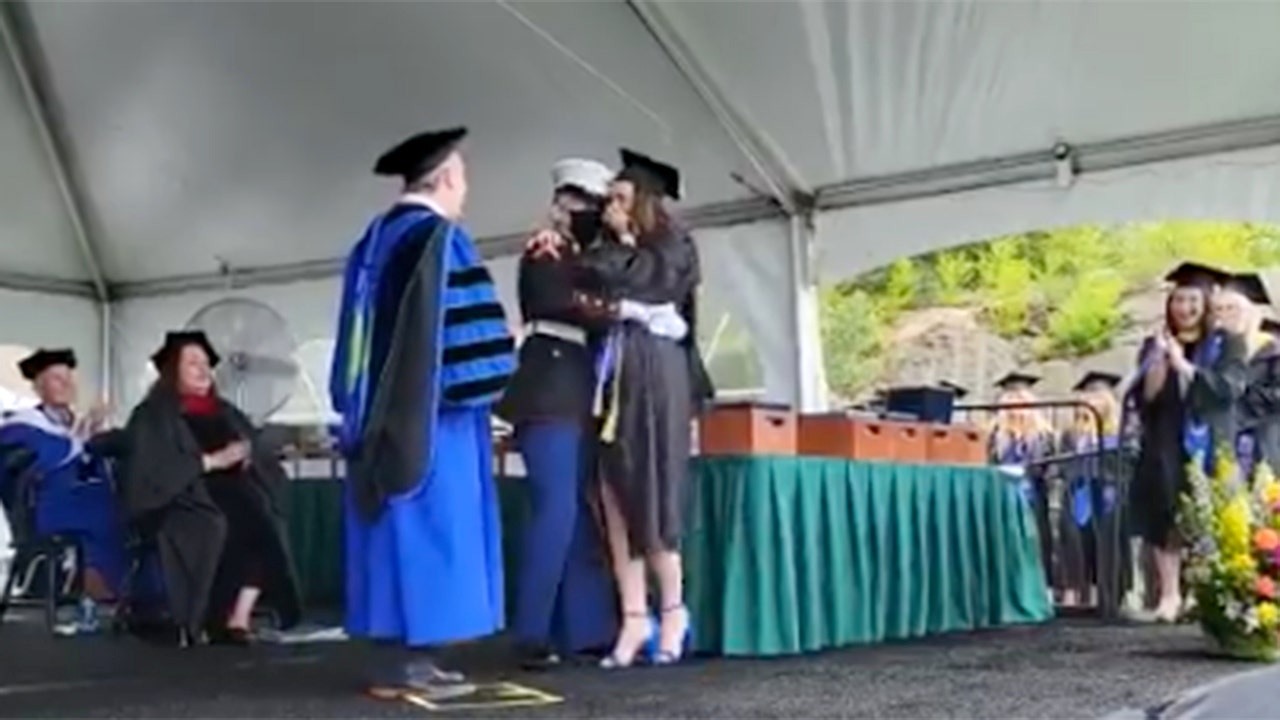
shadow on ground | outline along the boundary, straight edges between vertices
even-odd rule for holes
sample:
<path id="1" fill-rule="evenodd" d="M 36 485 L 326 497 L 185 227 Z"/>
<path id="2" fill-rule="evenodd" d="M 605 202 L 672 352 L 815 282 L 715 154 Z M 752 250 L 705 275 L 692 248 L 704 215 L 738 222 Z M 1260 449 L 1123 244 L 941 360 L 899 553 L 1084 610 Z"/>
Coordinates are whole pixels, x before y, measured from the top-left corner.
<path id="1" fill-rule="evenodd" d="M 534 675 L 511 670 L 496 643 L 460 649 L 457 660 L 479 679 L 514 681 L 564 696 L 564 705 L 438 714 L 455 717 L 691 718 L 696 717 L 803 718 L 1092 718 L 1123 707 L 1146 707 L 1176 692 L 1248 667 L 1208 657 L 1194 628 L 1104 626 L 1086 621 L 1061 621 L 1052 625 L 968 634 L 774 660 L 698 660 L 679 667 L 607 673 L 589 668 Z M 36 623 L 10 621 L 0 631 L 0 717 L 230 718 L 235 717 L 331 718 L 424 716 L 433 714 L 414 706 L 374 702 L 361 697 L 359 682 L 371 651 L 357 644 L 179 650 L 148 645 L 129 638 L 52 639 Z"/>

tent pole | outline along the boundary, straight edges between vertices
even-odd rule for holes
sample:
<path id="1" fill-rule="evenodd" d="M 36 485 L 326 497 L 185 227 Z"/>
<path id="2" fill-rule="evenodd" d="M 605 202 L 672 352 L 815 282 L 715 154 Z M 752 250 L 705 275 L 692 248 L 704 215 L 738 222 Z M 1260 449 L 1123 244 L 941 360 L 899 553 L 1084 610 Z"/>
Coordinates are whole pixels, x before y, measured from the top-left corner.
<path id="1" fill-rule="evenodd" d="M 790 271 L 794 334 L 794 360 L 796 376 L 796 405 L 802 412 L 814 412 L 826 409 L 827 402 L 822 341 L 820 329 L 820 306 L 817 282 L 815 230 L 812 212 L 789 217 L 789 243 Z"/>
<path id="2" fill-rule="evenodd" d="M 100 323 L 101 327 L 100 342 L 101 359 L 100 364 L 100 399 L 104 404 L 110 402 L 112 395 L 113 368 L 112 307 L 110 301 L 100 301 Z"/>
<path id="3" fill-rule="evenodd" d="M 109 296 L 108 284 L 103 272 L 96 244 L 87 229 L 82 208 L 81 196 L 68 171 L 67 146 L 52 119 L 53 115 L 47 84 L 32 70 L 39 65 L 33 60 L 36 55 L 29 24 L 25 22 L 23 2 L 11 1 L 0 3 L 0 38 L 3 42 L 29 112 L 32 118 L 84 261 L 98 300 L 105 303 Z"/>

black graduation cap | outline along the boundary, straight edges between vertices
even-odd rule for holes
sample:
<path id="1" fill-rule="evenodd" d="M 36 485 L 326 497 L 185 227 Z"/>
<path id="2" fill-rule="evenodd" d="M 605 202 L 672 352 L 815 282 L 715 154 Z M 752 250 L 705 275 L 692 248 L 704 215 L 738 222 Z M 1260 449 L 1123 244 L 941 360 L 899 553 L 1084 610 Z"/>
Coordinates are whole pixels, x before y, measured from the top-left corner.
<path id="1" fill-rule="evenodd" d="M 1240 273 L 1229 276 L 1222 284 L 1226 287 L 1240 293 L 1251 302 L 1260 305 L 1271 305 L 1271 299 L 1262 278 L 1256 273 Z"/>
<path id="2" fill-rule="evenodd" d="M 41 348 L 19 362 L 18 367 L 24 379 L 33 380 L 45 370 L 54 365 L 65 365 L 73 370 L 77 365 L 77 360 L 73 350 L 69 349 L 45 349 Z"/>
<path id="3" fill-rule="evenodd" d="M 205 332 L 198 331 L 171 331 L 166 333 L 164 344 L 151 355 L 151 361 L 157 370 L 165 366 L 172 356 L 188 345 L 199 345 L 205 352 L 209 358 L 210 366 L 216 366 L 220 361 L 220 357 L 208 339 Z"/>
<path id="4" fill-rule="evenodd" d="M 1103 384 L 1109 388 L 1113 388 L 1121 382 L 1122 378 L 1116 374 L 1098 371 L 1089 371 L 1081 378 L 1073 388 L 1074 391 L 1079 392 L 1087 389 L 1094 384 Z"/>
<path id="5" fill-rule="evenodd" d="M 1040 382 L 1040 377 L 1017 371 L 1012 371 L 996 381 L 995 386 L 1002 389 L 1005 389 L 1013 385 L 1025 385 L 1029 387 L 1036 385 Z"/>
<path id="6" fill-rule="evenodd" d="M 1165 276 L 1165 280 L 1179 287 L 1200 287 L 1207 288 L 1217 285 L 1221 285 L 1232 277 L 1231 273 L 1199 263 L 1189 262 L 1184 262 L 1173 269 Z"/>
<path id="7" fill-rule="evenodd" d="M 937 386 L 945 390 L 950 390 L 956 399 L 962 399 L 968 395 L 969 393 L 968 389 L 950 380 L 942 380 L 937 383 Z"/>
<path id="8" fill-rule="evenodd" d="M 413 183 L 435 170 L 457 147 L 468 133 L 465 127 L 458 127 L 448 129 L 421 133 L 408 138 L 384 153 L 377 159 L 374 168 L 375 175 L 402 177 L 406 183 Z"/>
<path id="9" fill-rule="evenodd" d="M 619 179 L 628 180 L 674 200 L 682 200 L 682 180 L 679 169 L 623 147 L 620 152 L 623 169 L 618 174 Z"/>

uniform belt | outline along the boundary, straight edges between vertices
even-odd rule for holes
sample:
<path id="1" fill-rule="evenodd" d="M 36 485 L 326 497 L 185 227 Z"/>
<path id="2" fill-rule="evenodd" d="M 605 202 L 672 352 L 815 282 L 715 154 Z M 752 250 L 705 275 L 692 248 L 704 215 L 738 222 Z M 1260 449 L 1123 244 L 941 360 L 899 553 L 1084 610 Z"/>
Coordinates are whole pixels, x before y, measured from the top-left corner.
<path id="1" fill-rule="evenodd" d="M 546 320 L 536 320 L 526 324 L 526 336 L 541 335 L 584 346 L 587 344 L 587 334 L 584 329 L 570 324 Z"/>

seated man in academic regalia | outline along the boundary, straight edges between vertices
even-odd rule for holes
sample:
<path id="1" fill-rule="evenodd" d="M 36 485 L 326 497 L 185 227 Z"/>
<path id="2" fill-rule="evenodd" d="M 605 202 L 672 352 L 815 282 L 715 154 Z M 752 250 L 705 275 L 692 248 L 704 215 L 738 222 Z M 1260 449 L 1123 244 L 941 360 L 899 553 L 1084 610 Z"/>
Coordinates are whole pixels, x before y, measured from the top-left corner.
<path id="1" fill-rule="evenodd" d="M 77 417 L 73 407 L 77 393 L 75 373 L 76 358 L 72 349 L 40 350 L 18 363 L 23 377 L 32 382 L 41 404 L 12 412 L 0 424 L 0 444 L 23 447 L 35 454 L 36 483 L 34 529 L 40 535 L 59 533 L 75 534 L 81 541 L 84 592 L 88 600 L 78 626 L 79 631 L 92 631 L 97 624 L 95 603 L 113 601 L 126 565 L 122 522 L 104 459 L 85 448 L 95 446 L 90 437 L 104 429 L 106 410 L 97 406 L 84 417 Z"/>

